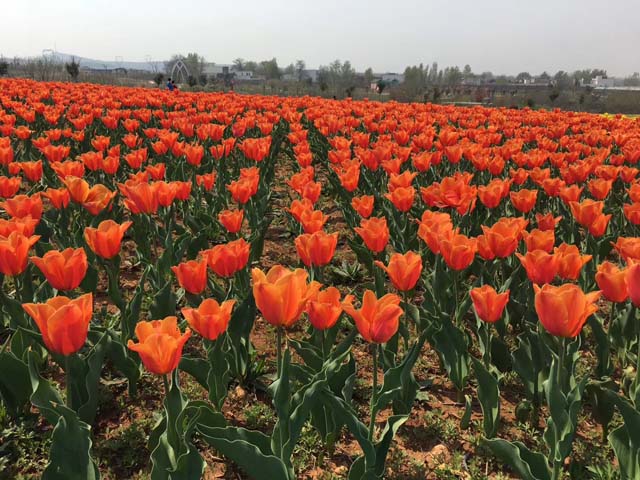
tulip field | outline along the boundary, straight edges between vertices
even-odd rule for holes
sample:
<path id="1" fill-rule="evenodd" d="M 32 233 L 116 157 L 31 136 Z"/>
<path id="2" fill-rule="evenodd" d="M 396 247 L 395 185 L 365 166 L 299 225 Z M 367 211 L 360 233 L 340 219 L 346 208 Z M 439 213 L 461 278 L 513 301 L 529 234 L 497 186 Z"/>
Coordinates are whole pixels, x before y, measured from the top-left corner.
<path id="1" fill-rule="evenodd" d="M 640 169 L 640 119 L 571 112 L 503 109 L 210 93 L 193 93 L 0 78 L 0 478 L 42 478 L 46 480 L 251 478 L 256 480 L 345 479 L 640 479 Z"/>

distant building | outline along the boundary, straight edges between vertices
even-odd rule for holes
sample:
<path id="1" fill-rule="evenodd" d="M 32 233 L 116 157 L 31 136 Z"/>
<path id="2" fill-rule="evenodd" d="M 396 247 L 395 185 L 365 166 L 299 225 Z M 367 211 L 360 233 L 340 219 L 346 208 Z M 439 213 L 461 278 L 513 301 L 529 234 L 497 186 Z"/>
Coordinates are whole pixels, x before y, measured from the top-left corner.
<path id="1" fill-rule="evenodd" d="M 380 74 L 376 75 L 376 78 L 378 78 L 383 81 L 388 85 L 399 84 L 404 82 L 404 74 L 394 73 L 382 73 L 384 74 Z"/>
<path id="2" fill-rule="evenodd" d="M 597 88 L 611 88 L 617 86 L 616 79 L 614 78 L 604 77 L 599 75 L 591 80 L 590 86 Z"/>

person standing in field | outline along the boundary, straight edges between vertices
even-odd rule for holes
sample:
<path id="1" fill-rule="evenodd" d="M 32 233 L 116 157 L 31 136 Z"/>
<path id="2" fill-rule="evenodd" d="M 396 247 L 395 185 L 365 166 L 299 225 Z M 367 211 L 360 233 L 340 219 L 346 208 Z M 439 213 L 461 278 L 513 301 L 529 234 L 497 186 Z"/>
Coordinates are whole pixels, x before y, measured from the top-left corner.
<path id="1" fill-rule="evenodd" d="M 169 77 L 166 86 L 169 91 L 173 91 L 175 86 L 173 80 L 170 78 Z"/>

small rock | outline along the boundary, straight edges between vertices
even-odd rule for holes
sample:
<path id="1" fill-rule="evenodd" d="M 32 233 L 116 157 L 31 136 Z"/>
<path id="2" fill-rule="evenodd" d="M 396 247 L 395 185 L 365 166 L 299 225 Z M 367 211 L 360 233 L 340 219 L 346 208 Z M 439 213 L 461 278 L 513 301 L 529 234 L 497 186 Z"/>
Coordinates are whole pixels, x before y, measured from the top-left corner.
<path id="1" fill-rule="evenodd" d="M 347 473 L 347 467 L 345 466 L 337 466 L 337 467 L 333 469 L 333 474 L 340 476 L 345 476 Z"/>
<path id="2" fill-rule="evenodd" d="M 437 444 L 439 445 L 434 446 L 430 451 L 426 453 L 426 458 L 425 460 L 428 467 L 432 470 L 443 464 L 449 463 L 451 459 L 451 454 L 446 446 L 442 444 Z"/>
<path id="3" fill-rule="evenodd" d="M 246 396 L 246 392 L 241 386 L 237 386 L 235 389 L 234 394 L 235 392 L 235 397 L 239 400 L 244 400 Z"/>

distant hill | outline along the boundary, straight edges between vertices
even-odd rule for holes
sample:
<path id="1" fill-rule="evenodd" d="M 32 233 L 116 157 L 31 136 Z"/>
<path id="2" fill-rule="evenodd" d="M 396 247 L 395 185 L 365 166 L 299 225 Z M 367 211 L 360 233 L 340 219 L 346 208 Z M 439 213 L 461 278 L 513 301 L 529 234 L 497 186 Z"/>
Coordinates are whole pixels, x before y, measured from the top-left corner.
<path id="1" fill-rule="evenodd" d="M 151 72 L 163 72 L 165 67 L 165 61 L 136 62 L 132 61 L 118 61 L 100 60 L 92 59 L 70 54 L 58 52 L 54 52 L 48 55 L 53 57 L 61 63 L 66 63 L 71 62 L 72 58 L 79 62 L 81 71 L 83 69 L 111 70 L 117 68 L 124 68 L 128 70 L 135 70 Z"/>

